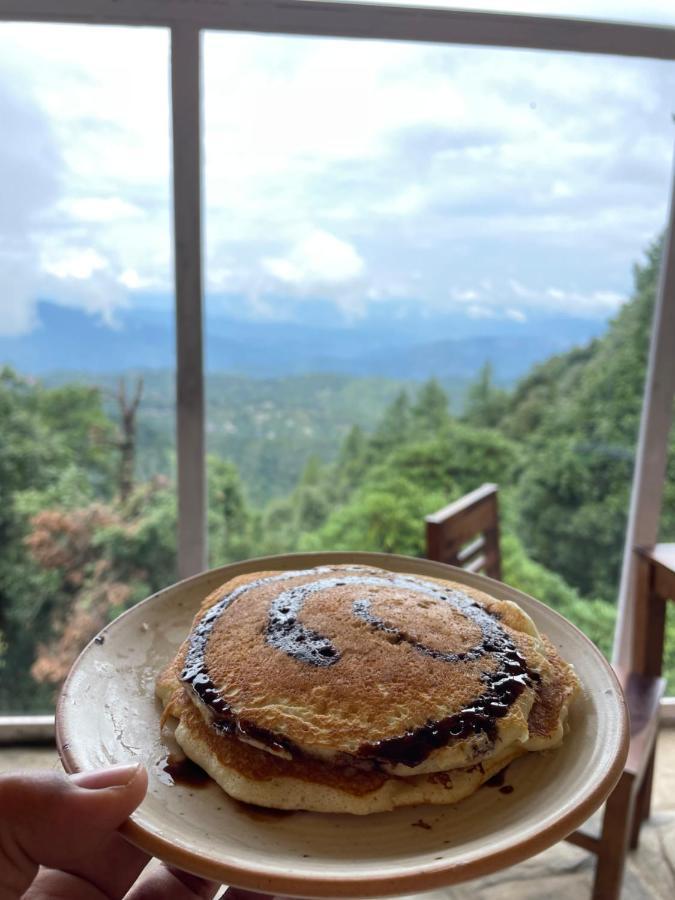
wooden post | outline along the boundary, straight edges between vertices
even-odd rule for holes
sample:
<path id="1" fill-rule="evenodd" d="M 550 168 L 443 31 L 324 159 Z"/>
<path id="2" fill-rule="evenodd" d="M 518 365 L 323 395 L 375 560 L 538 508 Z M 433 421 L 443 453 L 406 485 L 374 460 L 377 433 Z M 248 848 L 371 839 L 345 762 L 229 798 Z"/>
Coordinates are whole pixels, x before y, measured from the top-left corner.
<path id="1" fill-rule="evenodd" d="M 675 161 L 673 167 L 668 225 L 664 241 L 659 286 L 653 317 L 649 357 L 639 435 L 633 478 L 629 517 L 624 550 L 613 658 L 614 664 L 631 669 L 631 649 L 633 641 L 633 603 L 636 587 L 636 558 L 633 551 L 636 546 L 651 546 L 657 541 L 666 472 L 667 452 L 675 391 Z"/>
<path id="2" fill-rule="evenodd" d="M 176 332 L 176 392 L 178 483 L 178 575 L 183 579 L 206 568 L 206 517 L 204 399 L 202 315 L 201 188 L 201 69 L 199 28 L 183 23 L 171 27 L 171 63 L 173 154 Z"/>
<path id="3" fill-rule="evenodd" d="M 634 564 L 634 596 L 631 605 L 633 613 L 633 636 L 630 661 L 630 671 L 649 677 L 659 677 L 662 673 L 662 665 L 666 618 L 666 599 L 657 595 L 654 589 L 654 567 L 648 551 L 638 550 Z"/>

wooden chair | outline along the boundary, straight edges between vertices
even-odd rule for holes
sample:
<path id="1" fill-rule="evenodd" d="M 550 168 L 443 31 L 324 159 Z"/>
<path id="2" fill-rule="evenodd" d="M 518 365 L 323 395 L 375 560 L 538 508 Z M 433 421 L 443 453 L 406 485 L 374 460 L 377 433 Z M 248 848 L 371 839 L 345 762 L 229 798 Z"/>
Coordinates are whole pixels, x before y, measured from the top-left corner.
<path id="1" fill-rule="evenodd" d="M 582 830 L 573 832 L 567 840 L 596 854 L 597 861 L 592 900 L 619 900 L 627 851 L 638 846 L 641 825 L 649 817 L 660 701 L 666 684 L 661 676 L 665 627 L 666 601 L 675 599 L 675 544 L 662 545 L 636 549 L 638 568 L 634 605 L 634 637 L 630 670 L 616 672 L 626 697 L 630 718 L 631 740 L 626 766 L 614 790 L 606 802 L 599 837 Z M 428 558 L 500 579 L 499 521 L 496 484 L 485 484 L 476 490 L 426 518 Z"/>
<path id="2" fill-rule="evenodd" d="M 501 579 L 501 564 L 499 535 L 498 486 L 487 482 L 477 489 L 426 518 L 426 557 L 475 572 L 481 572 L 497 580 Z"/>

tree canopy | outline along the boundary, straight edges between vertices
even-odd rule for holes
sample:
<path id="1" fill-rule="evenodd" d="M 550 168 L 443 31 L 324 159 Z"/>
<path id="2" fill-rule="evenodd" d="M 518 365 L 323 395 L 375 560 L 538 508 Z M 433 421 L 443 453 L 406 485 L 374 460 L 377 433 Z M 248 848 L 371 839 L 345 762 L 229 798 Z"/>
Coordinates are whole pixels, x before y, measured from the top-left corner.
<path id="1" fill-rule="evenodd" d="M 617 589 L 661 247 L 657 241 L 635 269 L 635 290 L 601 338 L 537 365 L 511 391 L 495 385 L 489 366 L 484 367 L 468 390 L 462 414 L 451 414 L 446 394 L 436 380 L 388 392 L 391 399 L 379 416 L 366 419 L 364 407 L 333 453 L 293 459 L 293 476 L 288 472 L 286 438 L 251 440 L 250 453 L 267 479 L 292 487 L 281 493 L 246 477 L 233 461 L 219 453 L 208 456 L 208 524 L 211 566 L 270 553 L 334 549 L 367 550 L 418 555 L 424 554 L 424 516 L 489 480 L 501 486 L 503 579 L 548 604 L 578 624 L 607 653 L 611 645 Z M 173 479 L 148 471 L 149 460 L 170 455 L 170 447 L 135 453 L 135 419 L 124 430 L 102 391 L 74 383 L 52 388 L 5 368 L 0 373 L 0 667 L 12 676 L 0 678 L 0 711 L 45 710 L 79 649 L 103 624 L 143 597 L 175 580 L 176 502 Z M 662 538 L 675 540 L 675 439 L 670 446 Z M 671 690 L 675 687 L 675 622 L 670 622 L 666 662 Z M 223 410 L 214 428 L 224 427 L 237 410 Z M 330 382 L 319 376 L 324 394 Z"/>

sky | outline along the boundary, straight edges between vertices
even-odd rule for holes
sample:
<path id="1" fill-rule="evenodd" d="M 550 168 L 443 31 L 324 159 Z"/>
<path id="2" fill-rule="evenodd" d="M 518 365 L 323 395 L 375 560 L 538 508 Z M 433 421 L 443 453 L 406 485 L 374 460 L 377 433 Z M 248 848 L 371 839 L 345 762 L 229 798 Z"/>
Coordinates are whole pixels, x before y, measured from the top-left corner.
<path id="1" fill-rule="evenodd" d="M 675 124 L 675 63 L 493 49 L 208 33 L 204 37 L 205 275 L 209 311 L 265 320 L 305 319 L 320 302 L 347 323 L 358 323 L 375 310 L 394 316 L 450 314 L 486 321 L 502 318 L 524 323 L 541 311 L 607 319 L 630 294 L 633 264 L 665 225 Z M 37 325 L 37 298 L 85 309 L 115 328 L 126 310 L 144 306 L 170 310 L 172 291 L 171 171 L 168 34 L 164 30 L 0 23 L 0 176 L 3 180 L 0 207 L 0 335 L 25 334 Z M 670 2 L 570 2 L 564 4 L 567 13 L 675 24 L 675 9 Z M 515 2 L 461 5 L 560 14 L 562 3 Z"/>

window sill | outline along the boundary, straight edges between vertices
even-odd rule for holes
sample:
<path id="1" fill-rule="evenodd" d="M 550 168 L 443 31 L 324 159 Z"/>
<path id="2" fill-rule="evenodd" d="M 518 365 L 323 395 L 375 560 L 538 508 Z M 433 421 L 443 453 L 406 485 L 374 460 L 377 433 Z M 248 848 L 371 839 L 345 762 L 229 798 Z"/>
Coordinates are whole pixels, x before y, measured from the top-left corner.
<path id="1" fill-rule="evenodd" d="M 54 715 L 28 715 L 26 716 L 0 716 L 0 746 L 16 744 L 48 744 L 53 745 L 55 740 Z"/>

